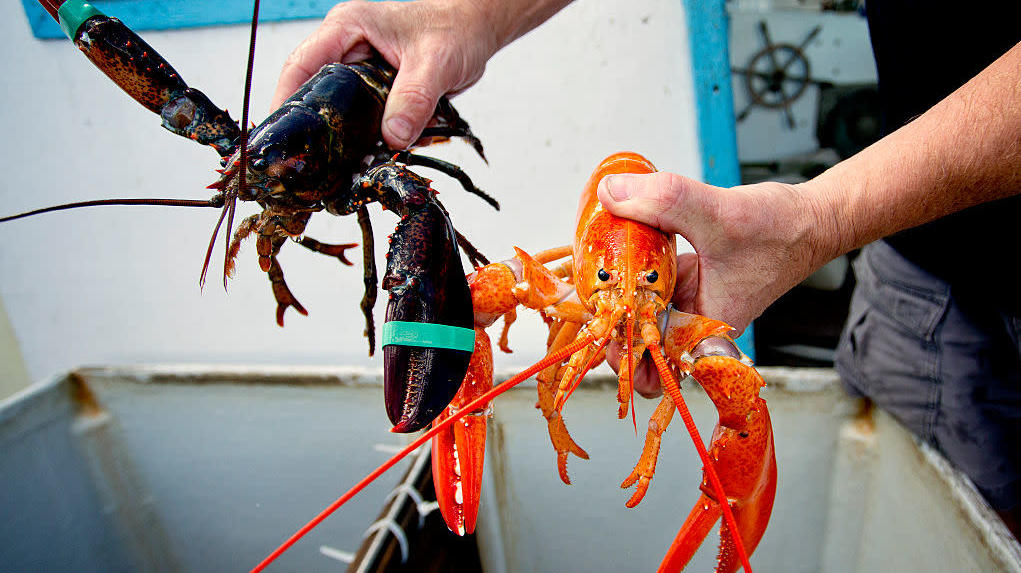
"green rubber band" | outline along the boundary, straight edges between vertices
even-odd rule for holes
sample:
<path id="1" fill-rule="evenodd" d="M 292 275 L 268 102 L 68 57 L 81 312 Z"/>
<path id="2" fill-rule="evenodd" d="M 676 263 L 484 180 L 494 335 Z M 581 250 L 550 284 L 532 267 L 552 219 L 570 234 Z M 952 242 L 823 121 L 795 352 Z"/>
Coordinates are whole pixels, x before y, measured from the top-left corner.
<path id="1" fill-rule="evenodd" d="M 97 16 L 105 16 L 102 12 L 90 4 L 79 0 L 67 0 L 58 8 L 59 23 L 61 28 L 70 39 L 74 40 L 81 25 L 90 18 Z"/>
<path id="2" fill-rule="evenodd" d="M 470 352 L 474 351 L 475 333 L 473 329 L 440 324 L 398 321 L 384 322 L 382 329 L 382 346 L 393 345 L 414 346 L 460 350 Z"/>

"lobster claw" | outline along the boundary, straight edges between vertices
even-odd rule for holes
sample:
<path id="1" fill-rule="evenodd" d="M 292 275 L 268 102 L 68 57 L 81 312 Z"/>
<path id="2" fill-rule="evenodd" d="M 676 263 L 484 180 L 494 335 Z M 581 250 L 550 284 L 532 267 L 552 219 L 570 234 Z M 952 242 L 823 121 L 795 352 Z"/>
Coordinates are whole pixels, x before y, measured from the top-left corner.
<path id="1" fill-rule="evenodd" d="M 448 528 L 459 535 L 470 534 L 474 532 L 481 493 L 488 415 L 490 406 L 471 413 L 433 438 L 432 449 L 432 472 L 438 504 Z M 432 424 L 438 424 L 469 402 L 477 398 L 492 388 L 493 372 L 493 360 L 490 339 L 482 328 L 476 328 L 475 349 L 464 382 L 448 408 Z"/>
<path id="2" fill-rule="evenodd" d="M 739 443 L 727 439 L 726 435 L 730 430 L 717 426 L 712 438 L 713 448 L 709 451 L 716 460 L 716 466 L 724 489 L 727 493 L 740 536 L 749 555 L 755 550 L 767 527 L 775 498 L 777 473 L 771 424 L 768 412 L 763 401 L 760 409 L 753 413 L 758 427 L 751 439 L 744 441 L 749 447 L 733 447 Z M 702 492 L 663 559 L 659 570 L 665 572 L 681 571 L 721 516 L 723 509 L 705 478 L 701 486 Z M 729 573 L 736 571 L 740 565 L 733 535 L 726 524 L 722 523 L 720 533 L 721 539 L 716 572 Z"/>
<path id="3" fill-rule="evenodd" d="M 453 398 L 465 377 L 473 347 L 473 318 L 471 296 L 460 259 L 454 229 L 443 209 L 426 192 L 405 202 L 406 211 L 393 234 L 382 288 L 390 292 L 383 330 L 384 385 L 386 410 L 396 432 L 414 432 L 429 424 Z"/>
<path id="4" fill-rule="evenodd" d="M 146 42 L 119 20 L 93 10 L 92 15 L 78 25 L 77 29 L 69 31 L 72 40 L 90 61 L 131 97 L 151 111 L 161 116 L 163 127 L 176 134 L 213 147 L 222 157 L 232 155 L 241 130 L 227 112 L 216 107 L 204 93 L 187 85 L 176 70 Z"/>
<path id="5" fill-rule="evenodd" d="M 700 487 L 701 494 L 660 565 L 660 571 L 680 571 L 696 551 L 722 514 L 721 503 L 729 503 L 738 532 L 732 531 L 725 521 L 722 526 L 717 572 L 731 573 L 741 566 L 734 536 L 739 535 L 748 556 L 754 551 L 766 530 L 774 503 L 777 483 L 777 471 L 771 422 L 766 402 L 758 395 L 765 382 L 748 360 L 721 331 L 727 325 L 704 317 L 671 311 L 664 339 L 666 352 L 676 354 L 683 347 L 691 348 L 690 355 L 695 359 L 689 373 L 704 389 L 718 410 L 719 418 L 712 437 L 709 455 L 727 498 L 721 501 L 705 475 Z"/>

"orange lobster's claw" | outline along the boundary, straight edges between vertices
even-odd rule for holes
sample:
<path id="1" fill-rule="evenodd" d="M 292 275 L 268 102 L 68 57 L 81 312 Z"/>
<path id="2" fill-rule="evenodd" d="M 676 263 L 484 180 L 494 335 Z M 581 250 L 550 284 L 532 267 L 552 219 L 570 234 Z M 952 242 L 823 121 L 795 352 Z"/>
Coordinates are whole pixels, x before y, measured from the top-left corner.
<path id="1" fill-rule="evenodd" d="M 683 570 L 721 516 L 722 512 L 719 504 L 703 493 L 689 514 L 660 564 L 657 572 L 662 573 L 675 573 Z M 725 523 L 721 530 L 721 534 L 725 533 Z M 735 519 L 737 513 L 735 508 Z"/>
<path id="2" fill-rule="evenodd" d="M 692 375 L 701 384 L 720 412 L 720 421 L 714 431 L 709 452 L 724 490 L 728 498 L 747 555 L 752 553 L 763 536 L 770 517 L 776 492 L 777 472 L 771 422 L 765 401 L 756 395 L 764 382 L 755 370 L 731 356 L 711 355 L 696 359 Z M 721 515 L 720 501 L 705 477 L 701 485 L 702 495 L 693 508 L 660 566 L 660 571 L 680 571 L 693 555 Z M 735 572 L 740 565 L 731 529 L 724 523 L 721 527 L 721 541 L 717 571 L 723 573 Z M 744 412 L 739 417 L 737 410 Z"/>
<path id="3" fill-rule="evenodd" d="M 432 443 L 432 469 L 435 489 L 440 510 L 449 529 L 459 535 L 470 534 L 474 532 L 480 499 L 486 439 L 488 406 L 466 416 L 435 436 Z M 493 372 L 491 343 L 488 336 L 482 328 L 476 328 L 475 347 L 464 382 L 447 409 L 437 417 L 433 424 L 437 425 L 462 407 L 492 388 Z"/>
<path id="4" fill-rule="evenodd" d="M 720 456 L 716 466 L 728 495 L 732 495 L 727 483 L 733 484 L 735 476 L 728 470 L 729 464 L 740 463 L 736 458 L 740 457 L 753 466 L 759 466 L 758 476 L 750 493 L 730 503 L 745 549 L 749 555 L 755 550 L 767 527 L 775 498 L 777 473 L 771 427 L 768 412 L 763 404 L 761 411 L 764 431 L 768 436 L 766 452 L 721 453 L 721 449 L 715 446 L 715 437 L 721 433 L 719 427 L 714 434 L 713 457 Z M 708 492 L 712 490 L 704 480 L 702 487 L 703 491 L 674 540 L 659 567 L 660 572 L 677 572 L 682 570 L 703 542 L 721 515 L 721 505 Z M 736 571 L 740 565 L 732 536 L 725 522 L 721 527 L 721 541 L 716 572 L 729 573 Z M 758 458 L 749 459 L 745 456 L 762 454 L 764 463 L 757 463 Z"/>
<path id="5" fill-rule="evenodd" d="M 486 327 L 494 323 L 498 318 L 514 311 L 518 302 L 511 292 L 517 281 L 511 269 L 503 262 L 489 264 L 475 270 L 467 278 L 471 293 L 473 310 L 476 324 Z"/>
<path id="6" fill-rule="evenodd" d="M 727 323 L 699 315 L 682 312 L 672 309 L 667 318 L 667 325 L 662 334 L 664 352 L 669 356 L 679 356 L 685 351 L 693 349 L 698 343 L 708 337 L 718 336 L 724 336 L 733 330 Z"/>

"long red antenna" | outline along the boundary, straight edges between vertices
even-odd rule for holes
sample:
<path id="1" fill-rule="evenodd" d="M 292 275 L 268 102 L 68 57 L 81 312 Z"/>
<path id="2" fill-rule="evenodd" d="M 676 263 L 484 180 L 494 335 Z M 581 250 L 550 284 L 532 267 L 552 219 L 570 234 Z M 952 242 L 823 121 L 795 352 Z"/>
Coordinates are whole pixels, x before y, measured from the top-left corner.
<path id="1" fill-rule="evenodd" d="M 738 556 L 746 572 L 753 573 L 734 517 L 724 490 L 693 419 L 680 392 L 678 384 L 668 367 L 658 345 L 649 345 L 649 349 L 660 376 L 664 390 L 675 404 L 701 458 L 705 471 L 718 498 L 725 522 L 730 530 Z"/>
<path id="2" fill-rule="evenodd" d="M 547 356 L 532 366 L 497 386 L 464 406 L 454 414 L 424 433 L 364 478 L 296 532 L 261 562 L 252 569 L 250 573 L 257 573 L 263 570 L 301 538 L 399 461 L 418 448 L 435 435 L 462 418 L 481 408 L 497 396 L 542 370 L 553 364 L 558 364 L 565 358 L 595 340 L 591 334 Z"/>

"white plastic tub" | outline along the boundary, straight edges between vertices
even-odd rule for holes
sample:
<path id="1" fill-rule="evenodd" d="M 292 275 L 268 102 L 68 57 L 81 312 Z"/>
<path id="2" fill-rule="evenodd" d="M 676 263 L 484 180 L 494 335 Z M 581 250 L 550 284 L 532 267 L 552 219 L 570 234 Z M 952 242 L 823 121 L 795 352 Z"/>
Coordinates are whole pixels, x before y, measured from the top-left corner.
<path id="1" fill-rule="evenodd" d="M 87 369 L 33 388 L 0 404 L 0 548 L 3 571 L 245 571 L 387 456 L 386 449 L 405 440 L 388 432 L 378 374 L 347 370 L 149 367 Z M 971 487 L 937 455 L 918 444 L 883 413 L 861 413 L 860 404 L 845 397 L 832 371 L 763 368 L 776 437 L 780 485 L 771 524 L 751 561 L 757 571 L 811 572 L 894 571 L 1021 571 L 1021 550 Z M 679 418 L 666 435 L 658 470 L 646 500 L 634 510 L 623 507 L 629 493 L 618 488 L 640 454 L 646 420 L 656 402 L 640 400 L 637 435 L 630 419 L 617 421 L 612 377 L 597 376 L 573 395 L 564 414 L 568 427 L 592 459 L 569 461 L 572 487 L 560 483 L 543 421 L 534 407 L 534 388 L 515 389 L 495 405 L 478 541 L 485 571 L 645 571 L 654 569 L 697 496 L 701 467 Z M 278 571 L 337 571 L 337 555 L 355 551 L 403 470 L 397 468 L 342 509 L 280 559 Z M 687 382 L 684 393 L 704 435 L 709 435 L 716 416 L 703 393 Z M 714 532 L 688 570 L 712 571 L 718 542 Z"/>

